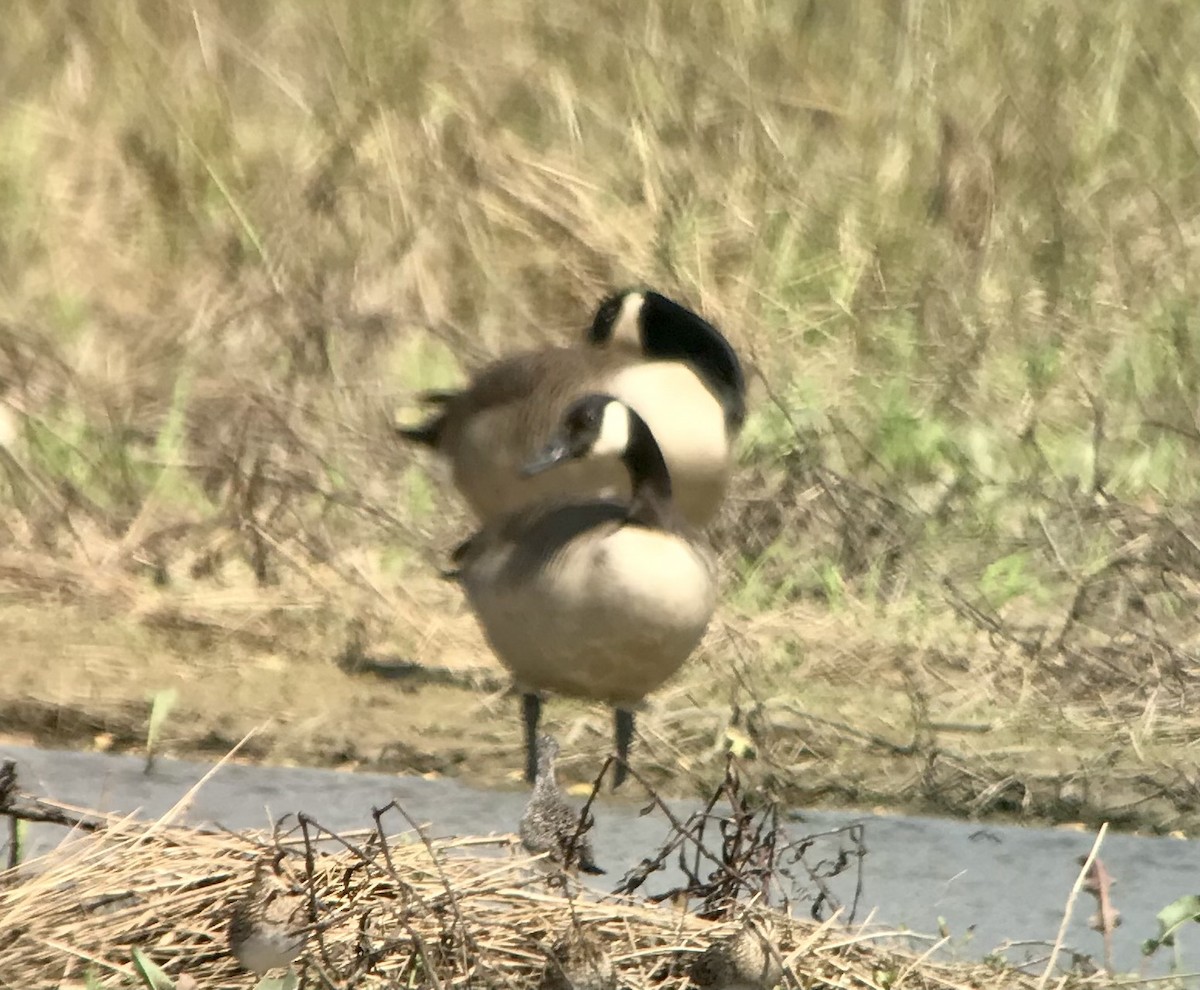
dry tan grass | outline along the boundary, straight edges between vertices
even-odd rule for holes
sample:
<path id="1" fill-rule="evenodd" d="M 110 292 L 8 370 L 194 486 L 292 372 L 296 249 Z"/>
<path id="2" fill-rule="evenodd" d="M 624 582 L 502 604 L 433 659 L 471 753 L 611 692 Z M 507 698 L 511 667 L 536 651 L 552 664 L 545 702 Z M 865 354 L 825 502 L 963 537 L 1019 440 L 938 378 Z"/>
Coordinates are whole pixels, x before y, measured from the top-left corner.
<path id="1" fill-rule="evenodd" d="M 795 799 L 900 800 L 899 785 L 935 762 L 918 808 L 1194 827 L 1185 726 L 1196 708 L 1200 539 L 1195 532 L 1200 355 L 1194 131 L 1200 15 L 1170 5 L 1132 20 L 1119 4 L 810 4 L 729 0 L 700 9 L 672 0 L 623 5 L 364 0 L 342 9 L 278 0 L 253 5 L 16 0 L 0 46 L 0 554 L 0 633 L 23 630 L 23 675 L 1 700 L 33 737 L 85 740 L 97 730 L 136 746 L 145 692 L 221 672 L 238 683 L 225 710 L 216 691 L 185 690 L 180 708 L 221 746 L 259 718 L 253 690 L 314 721 L 318 741 L 282 733 L 263 756 L 385 766 L 380 735 L 338 733 L 362 705 L 400 706 L 402 691 L 332 669 L 337 654 L 394 655 L 435 668 L 495 670 L 459 598 L 432 579 L 432 561 L 471 524 L 437 468 L 392 442 L 387 422 L 418 388 L 449 383 L 495 354 L 576 333 L 612 286 L 646 280 L 720 323 L 755 374 L 738 480 L 713 534 L 727 568 L 721 619 L 699 661 L 645 718 L 649 762 L 712 777 L 728 727 L 751 738 L 774 780 L 817 780 Z M 456 749 L 447 730 L 413 764 L 448 769 L 510 737 L 484 698 L 486 728 Z M 66 604 L 129 618 L 95 650 L 61 621 Z M 64 647 L 90 694 L 45 660 Z M 127 634 L 138 660 L 103 674 Z M 1082 806 L 1056 795 L 1095 782 Z M 436 711 L 464 703 L 439 684 Z"/>
<path id="2" fill-rule="evenodd" d="M 108 986 L 138 986 L 131 955 L 135 946 L 173 978 L 188 977 L 205 990 L 248 985 L 227 949 L 226 929 L 231 908 L 249 883 L 255 859 L 280 848 L 285 871 L 304 887 L 314 921 L 299 967 L 326 986 L 525 987 L 536 985 L 552 942 L 566 928 L 583 924 L 596 933 L 612 957 L 623 987 L 684 988 L 691 959 L 713 940 L 734 930 L 734 922 L 708 921 L 664 905 L 583 890 L 568 894 L 548 888 L 527 857 L 513 854 L 514 836 L 428 840 L 415 831 L 387 835 L 380 816 L 375 828 L 331 836 L 310 823 L 308 841 L 297 834 L 205 832 L 172 824 L 106 817 L 68 809 L 93 824 L 97 831 L 75 836 L 49 855 L 0 876 L 0 971 L 10 985 L 81 987 L 90 979 Z M 890 933 L 793 919 L 781 921 L 779 948 L 786 965 L 784 986 L 926 990 L 1019 990 L 1037 985 L 1033 976 L 1001 966 L 935 963 L 896 947 Z M 1060 988 L 1100 986 L 1098 981 L 1064 975 L 1054 984 Z"/>

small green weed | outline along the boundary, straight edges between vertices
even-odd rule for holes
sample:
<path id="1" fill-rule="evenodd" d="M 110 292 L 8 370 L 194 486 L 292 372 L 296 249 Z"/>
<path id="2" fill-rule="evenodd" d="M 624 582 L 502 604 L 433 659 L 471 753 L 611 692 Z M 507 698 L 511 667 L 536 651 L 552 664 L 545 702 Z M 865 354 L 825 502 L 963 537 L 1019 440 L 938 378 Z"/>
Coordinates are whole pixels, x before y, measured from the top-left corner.
<path id="1" fill-rule="evenodd" d="M 154 692 L 151 696 L 151 709 L 147 726 L 145 772 L 149 773 L 152 769 L 164 726 L 178 699 L 178 690 L 173 687 Z"/>

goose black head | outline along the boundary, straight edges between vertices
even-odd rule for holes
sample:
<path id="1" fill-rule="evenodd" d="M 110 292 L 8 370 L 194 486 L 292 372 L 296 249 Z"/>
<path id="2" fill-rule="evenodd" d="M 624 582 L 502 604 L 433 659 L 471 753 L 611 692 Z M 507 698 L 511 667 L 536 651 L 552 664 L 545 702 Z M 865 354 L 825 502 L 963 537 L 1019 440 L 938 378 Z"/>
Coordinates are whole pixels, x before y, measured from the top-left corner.
<path id="1" fill-rule="evenodd" d="M 645 301 L 645 293 L 635 289 L 625 289 L 605 297 L 598 307 L 591 326 L 587 332 L 587 342 L 594 346 L 601 347 L 617 344 L 631 345 L 639 349 L 643 346 L 641 323 L 641 314 Z"/>
<path id="2" fill-rule="evenodd" d="M 715 326 L 688 308 L 655 291 L 627 289 L 607 297 L 599 306 L 587 337 L 591 345 L 601 347 L 619 344 L 636 346 L 648 360 L 676 360 L 690 363 L 721 401 L 729 428 L 740 430 L 745 418 L 745 375 L 734 348 Z"/>
<path id="3" fill-rule="evenodd" d="M 609 395 L 590 394 L 575 401 L 567 410 L 556 433 L 543 450 L 533 457 L 521 470 L 522 475 L 527 477 L 542 473 L 563 462 L 590 457 L 624 457 L 629 447 L 633 430 L 633 413 L 625 404 Z"/>

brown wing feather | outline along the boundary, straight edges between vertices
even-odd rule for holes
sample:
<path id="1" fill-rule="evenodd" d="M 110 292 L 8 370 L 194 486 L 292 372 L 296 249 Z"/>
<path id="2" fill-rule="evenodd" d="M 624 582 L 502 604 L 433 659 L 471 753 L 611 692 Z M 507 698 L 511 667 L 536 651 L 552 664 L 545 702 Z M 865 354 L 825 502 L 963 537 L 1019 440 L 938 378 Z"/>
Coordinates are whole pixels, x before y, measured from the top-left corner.
<path id="1" fill-rule="evenodd" d="M 492 555 L 503 555 L 504 564 L 501 573 L 506 581 L 520 582 L 553 561 L 571 541 L 585 534 L 601 539 L 625 523 L 628 507 L 620 501 L 599 499 L 585 502 L 561 501 L 527 507 L 482 528 L 458 546 L 452 554 L 452 561 L 459 567 L 454 576 L 460 576 L 476 562 Z"/>

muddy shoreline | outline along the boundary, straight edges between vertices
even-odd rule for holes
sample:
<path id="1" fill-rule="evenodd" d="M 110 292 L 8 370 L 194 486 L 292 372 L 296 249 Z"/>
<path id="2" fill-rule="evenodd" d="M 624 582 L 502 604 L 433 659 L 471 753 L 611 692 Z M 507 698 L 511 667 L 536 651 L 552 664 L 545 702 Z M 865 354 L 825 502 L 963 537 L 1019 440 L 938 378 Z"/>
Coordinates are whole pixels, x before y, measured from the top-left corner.
<path id="1" fill-rule="evenodd" d="M 159 754 L 212 761 L 228 753 L 248 733 L 237 762 L 455 777 L 475 786 L 520 789 L 521 745 L 516 699 L 506 690 L 503 672 L 485 665 L 437 668 L 370 654 L 357 657 L 356 668 L 312 656 L 274 657 L 242 651 L 222 656 L 228 644 L 205 655 L 216 667 L 204 672 L 155 647 L 127 652 L 119 664 L 104 635 L 87 650 L 65 651 L 46 640 L 44 621 L 37 636 L 19 637 L 0 698 L 0 740 L 37 747 L 144 754 L 154 692 L 178 684 L 178 699 L 162 724 Z M 866 732 L 849 732 L 816 702 L 808 714 L 722 712 L 718 707 L 689 709 L 689 690 L 683 685 L 668 693 L 642 715 L 636 751 L 639 771 L 662 796 L 705 796 L 720 782 L 725 750 L 734 749 L 751 782 L 793 809 L 860 809 L 995 822 L 1094 828 L 1106 820 L 1112 829 L 1150 834 L 1196 834 L 1200 817 L 1185 801 L 1171 802 L 1162 781 L 1124 760 L 1098 759 L 1079 744 L 1069 749 L 1062 739 L 1028 739 L 1023 749 L 1000 745 L 975 726 L 948 724 L 918 748 Z M 559 699 L 548 706 L 547 725 L 564 743 L 562 774 L 567 782 L 583 786 L 592 780 L 607 744 L 608 716 L 602 708 Z M 681 736 L 671 726 L 706 720 L 718 730 Z M 636 784 L 623 796 L 636 801 L 643 796 Z M 129 628 L 114 639 L 129 640 Z"/>

